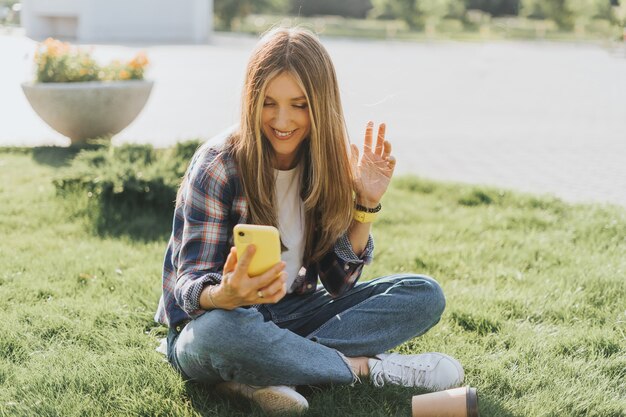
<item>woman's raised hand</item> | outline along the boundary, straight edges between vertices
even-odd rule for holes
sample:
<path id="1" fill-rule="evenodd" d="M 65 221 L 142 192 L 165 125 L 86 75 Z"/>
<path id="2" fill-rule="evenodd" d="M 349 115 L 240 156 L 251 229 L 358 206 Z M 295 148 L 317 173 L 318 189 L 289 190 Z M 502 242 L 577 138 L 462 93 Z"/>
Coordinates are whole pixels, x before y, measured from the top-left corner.
<path id="1" fill-rule="evenodd" d="M 391 154 L 391 143 L 385 139 L 385 133 L 386 127 L 384 123 L 380 124 L 375 145 L 373 147 L 373 136 L 374 124 L 371 120 L 367 125 L 363 150 L 363 153 L 359 159 L 359 150 L 356 144 L 351 144 L 351 162 L 357 195 L 357 202 L 370 207 L 374 207 L 379 203 L 389 184 L 395 167 L 396 162 L 395 158 Z"/>
<path id="2" fill-rule="evenodd" d="M 286 284 L 287 274 L 284 270 L 286 264 L 281 261 L 264 273 L 260 275 L 252 277 L 248 275 L 248 269 L 256 248 L 250 244 L 239 261 L 235 247 L 231 248 L 223 270 L 222 281 L 218 288 L 211 295 L 216 307 L 228 309 L 250 305 L 275 303 L 284 297 L 286 293 Z"/>

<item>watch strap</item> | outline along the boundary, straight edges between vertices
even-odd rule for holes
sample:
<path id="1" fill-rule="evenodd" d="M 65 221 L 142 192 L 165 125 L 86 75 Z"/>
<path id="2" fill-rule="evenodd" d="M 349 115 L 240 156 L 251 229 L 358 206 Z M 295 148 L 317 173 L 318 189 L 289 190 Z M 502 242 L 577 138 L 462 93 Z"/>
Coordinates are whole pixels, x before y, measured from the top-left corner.
<path id="1" fill-rule="evenodd" d="M 364 211 L 356 210 L 354 213 L 354 220 L 361 223 L 371 223 L 376 219 L 377 215 L 377 213 L 369 213 Z"/>

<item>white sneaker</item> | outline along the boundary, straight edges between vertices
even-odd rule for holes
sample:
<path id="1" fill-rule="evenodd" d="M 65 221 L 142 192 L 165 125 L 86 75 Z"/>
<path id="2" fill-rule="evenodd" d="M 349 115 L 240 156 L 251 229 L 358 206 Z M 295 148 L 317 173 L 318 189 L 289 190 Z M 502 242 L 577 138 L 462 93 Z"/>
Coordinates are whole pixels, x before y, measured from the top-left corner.
<path id="1" fill-rule="evenodd" d="M 216 389 L 220 392 L 228 394 L 238 394 L 243 396 L 256 403 L 264 411 L 269 414 L 288 413 L 302 413 L 308 409 L 308 401 L 292 387 L 284 386 L 267 386 L 263 387 L 244 384 L 231 381 L 227 381 L 216 385 Z"/>
<path id="2" fill-rule="evenodd" d="M 420 387 L 432 390 L 442 390 L 458 386 L 464 381 L 464 372 L 460 363 L 452 357 L 439 353 L 430 352 L 416 355 L 404 355 L 395 353 L 387 354 L 380 354 L 368 361 L 371 379 L 374 385 L 380 387 L 387 383 L 409 387 Z"/>

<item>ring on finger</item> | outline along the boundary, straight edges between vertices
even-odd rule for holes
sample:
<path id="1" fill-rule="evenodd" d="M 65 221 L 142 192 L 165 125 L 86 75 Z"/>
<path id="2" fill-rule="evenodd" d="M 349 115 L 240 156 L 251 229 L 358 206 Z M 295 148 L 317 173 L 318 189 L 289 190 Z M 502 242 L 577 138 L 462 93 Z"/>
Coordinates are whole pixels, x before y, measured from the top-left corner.
<path id="1" fill-rule="evenodd" d="M 264 295 L 262 291 L 260 290 L 257 291 L 257 296 L 260 298 L 264 298 Z"/>

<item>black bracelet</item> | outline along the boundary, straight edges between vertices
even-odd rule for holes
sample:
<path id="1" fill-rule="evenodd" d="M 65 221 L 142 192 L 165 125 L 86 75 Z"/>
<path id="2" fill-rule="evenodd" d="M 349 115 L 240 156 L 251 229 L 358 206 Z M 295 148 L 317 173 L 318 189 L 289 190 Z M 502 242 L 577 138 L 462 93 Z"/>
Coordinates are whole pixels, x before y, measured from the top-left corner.
<path id="1" fill-rule="evenodd" d="M 374 208 L 369 208 L 356 203 L 355 206 L 356 210 L 365 212 L 370 213 L 376 213 L 380 211 L 382 207 L 380 203 Z"/>

